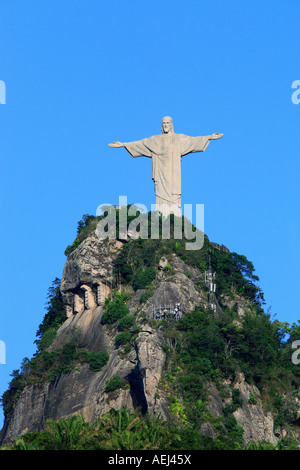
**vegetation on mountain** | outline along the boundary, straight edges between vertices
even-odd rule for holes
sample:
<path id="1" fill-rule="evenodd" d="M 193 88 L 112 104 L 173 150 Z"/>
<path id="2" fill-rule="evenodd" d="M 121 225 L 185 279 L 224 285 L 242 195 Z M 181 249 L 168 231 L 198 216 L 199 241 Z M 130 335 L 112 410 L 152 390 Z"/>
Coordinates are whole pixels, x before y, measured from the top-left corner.
<path id="1" fill-rule="evenodd" d="M 47 420 L 45 430 L 38 432 L 26 433 L 11 445 L 2 446 L 2 450 L 96 450 L 122 450 L 126 451 L 139 450 L 233 450 L 232 440 L 225 436 L 215 439 L 200 434 L 188 424 L 179 426 L 171 422 L 163 422 L 160 417 L 152 418 L 147 415 L 141 415 L 138 410 L 133 413 L 124 408 L 118 411 L 112 408 L 108 413 L 92 424 L 86 423 L 81 415 L 75 415 L 68 419 Z M 276 445 L 265 442 L 250 442 L 244 447 L 236 445 L 234 450 L 297 450 L 297 444 L 295 439 L 288 441 L 281 438 Z M 228 419 L 227 427 L 234 428 Z"/>
<path id="2" fill-rule="evenodd" d="M 75 239 L 72 244 L 67 246 L 65 250 L 65 255 L 68 256 L 78 247 L 83 240 L 87 238 L 92 231 L 95 230 L 98 222 L 103 217 L 97 217 L 87 214 L 86 213 L 78 223 L 77 226 L 77 235 Z"/>
<path id="3" fill-rule="evenodd" d="M 126 306 L 124 302 L 119 297 L 115 297 L 115 298 L 107 303 L 102 316 L 101 323 L 104 324 L 109 323 L 107 324 L 112 324 L 121 319 L 129 314 L 129 310 Z"/>
<path id="4" fill-rule="evenodd" d="M 20 369 L 13 371 L 11 375 L 12 379 L 9 385 L 8 390 L 4 392 L 1 398 L 1 403 L 3 408 L 4 414 L 6 418 L 10 415 L 22 391 L 25 387 L 42 383 L 49 381 L 53 381 L 62 374 L 68 373 L 80 364 L 89 363 L 89 368 L 93 371 L 99 371 L 107 363 L 109 356 L 106 351 L 94 352 L 90 352 L 83 348 L 79 348 L 76 340 L 72 340 L 64 344 L 61 348 L 51 352 L 43 350 L 36 354 L 32 359 L 24 358 L 21 365 Z"/>
<path id="5" fill-rule="evenodd" d="M 46 308 L 46 313 L 41 324 L 39 326 L 36 335 L 36 343 L 39 351 L 45 350 L 48 346 L 49 347 L 56 335 L 58 329 L 64 322 L 67 318 L 60 290 L 60 279 L 56 277 L 48 290 Z"/>
<path id="6" fill-rule="evenodd" d="M 45 431 L 25 434 L 13 444 L 12 449 L 122 449 L 127 450 L 150 449 L 243 449 L 243 429 L 237 424 L 234 413 L 240 406 L 255 406 L 259 398 L 251 391 L 248 403 L 244 403 L 239 391 L 226 389 L 223 385 L 227 379 L 233 381 L 241 372 L 248 383 L 258 388 L 266 412 L 271 411 L 275 418 L 274 431 L 283 427 L 287 428 L 296 420 L 299 400 L 300 366 L 292 361 L 293 341 L 300 339 L 300 324 L 280 322 L 263 310 L 265 302 L 253 264 L 245 256 L 217 249 L 205 235 L 202 250 L 186 250 L 184 232 L 180 241 L 171 236 L 174 229 L 174 218 L 170 217 L 171 235 L 169 239 L 136 239 L 124 244 L 114 261 L 114 275 L 127 289 L 126 293 L 115 293 L 105 302 L 101 323 L 115 331 L 115 345 L 124 355 L 134 347 L 139 328 L 136 315 L 131 315 L 126 302 L 137 290 L 141 290 L 140 304 L 145 303 L 154 294 L 159 260 L 163 257 L 168 260 L 174 252 L 188 266 L 198 269 L 199 277 L 210 268 L 216 273 L 216 298 L 223 312 L 218 314 L 200 304 L 193 311 L 187 312 L 181 320 L 151 320 L 151 327 L 162 332 L 167 360 L 159 392 L 167 396 L 168 410 L 173 419 L 169 423 L 141 414 L 138 409 L 134 414 L 125 409 L 118 411 L 113 409 L 93 425 L 86 424 L 80 416 L 66 420 L 48 421 Z M 69 342 L 52 352 L 48 350 L 66 316 L 60 292 L 60 280 L 56 278 L 48 293 L 45 316 L 37 331 L 37 354 L 30 360 L 25 357 L 19 370 L 13 371 L 8 390 L 1 396 L 5 417 L 9 416 L 25 386 L 50 381 L 84 363 L 88 363 L 91 371 L 99 371 L 110 360 L 107 351 L 91 352 L 79 347 L 79 338 L 75 330 Z M 78 224 L 76 240 L 65 250 L 68 256 L 93 231 L 101 218 L 85 215 Z M 207 383 L 213 383 L 227 400 L 222 416 L 216 417 L 209 412 L 207 404 Z M 294 438 L 280 439 L 277 445 L 266 443 L 248 443 L 246 450 L 277 449 L 283 450 L 298 448 Z M 107 382 L 105 392 L 110 393 L 129 385 L 117 375 Z M 233 302 L 241 298 L 248 308 L 241 317 L 237 312 L 237 307 Z M 202 425 L 210 424 L 216 437 L 212 438 L 201 434 Z M 168 264 L 165 270 L 171 277 L 173 267 Z M 232 300 L 232 308 L 228 308 L 225 298 Z M 205 286 L 199 281 L 199 289 L 205 292 Z M 135 218 L 130 216 L 128 224 Z"/>
<path id="7" fill-rule="evenodd" d="M 299 367 L 291 362 L 292 351 L 290 341 L 285 339 L 286 326 L 277 321 L 272 321 L 269 315 L 261 311 L 245 313 L 238 326 L 234 321 L 237 317 L 234 311 L 227 310 L 222 316 L 216 317 L 213 312 L 208 312 L 198 306 L 193 312 L 189 312 L 178 322 L 163 322 L 164 334 L 168 356 L 168 370 L 167 385 L 171 397 L 180 397 L 188 422 L 195 428 L 200 429 L 201 425 L 207 420 L 205 404 L 207 400 L 206 387 L 207 382 L 213 383 L 221 390 L 225 379 L 236 377 L 241 371 L 249 384 L 255 384 L 260 391 L 265 407 L 265 411 L 271 411 L 275 417 L 275 430 L 295 420 L 297 416 L 297 401 L 299 397 L 300 374 Z M 237 391 L 233 390 L 232 403 L 223 410 L 225 418 L 225 427 L 236 443 L 240 443 L 242 436 L 241 429 L 237 427 L 232 413 L 242 404 Z M 247 406 L 257 403 L 253 392 Z"/>
<path id="8" fill-rule="evenodd" d="M 107 393 L 112 392 L 121 388 L 127 387 L 127 383 L 126 381 L 121 379 L 119 376 L 116 376 L 112 378 L 106 383 L 105 392 Z"/>

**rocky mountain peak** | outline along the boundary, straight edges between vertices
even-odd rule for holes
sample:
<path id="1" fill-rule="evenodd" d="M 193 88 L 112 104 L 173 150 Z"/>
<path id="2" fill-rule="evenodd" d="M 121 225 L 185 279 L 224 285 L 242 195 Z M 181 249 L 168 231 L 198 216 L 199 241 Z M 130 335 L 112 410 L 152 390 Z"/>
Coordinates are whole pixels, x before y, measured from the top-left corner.
<path id="1" fill-rule="evenodd" d="M 201 434 L 213 439 L 217 439 L 220 427 L 226 431 L 229 415 L 243 437 L 241 442 L 264 441 L 276 444 L 281 434 L 274 434 L 274 414 L 265 410 L 260 389 L 253 381 L 248 382 L 245 376 L 247 369 L 233 371 L 225 364 L 238 364 L 235 351 L 242 347 L 236 338 L 243 335 L 243 319 L 258 310 L 257 296 L 260 292 L 248 278 L 254 278 L 249 262 L 219 245 L 209 243 L 208 238 L 201 254 L 189 254 L 183 251 L 181 244 L 172 240 L 166 242 L 146 240 L 100 240 L 92 230 L 68 256 L 63 272 L 58 296 L 66 314 L 50 344 L 43 347 L 24 375 L 24 385 L 12 405 L 1 434 L 1 443 L 9 443 L 26 432 L 37 432 L 44 428 L 47 419 L 69 418 L 80 413 L 88 423 L 93 423 L 113 408 L 119 410 L 124 407 L 184 425 L 187 420 L 196 419 Z M 39 360 L 44 368 L 40 380 L 31 376 L 40 365 Z M 220 356 L 223 362 L 223 372 L 213 366 Z M 197 352 L 204 341 L 212 351 Z M 247 270 L 247 282 L 241 272 Z M 195 375 L 195 384 L 189 382 Z M 242 284 L 244 295 L 239 294 Z M 205 333 L 201 336 L 201 324 Z"/>

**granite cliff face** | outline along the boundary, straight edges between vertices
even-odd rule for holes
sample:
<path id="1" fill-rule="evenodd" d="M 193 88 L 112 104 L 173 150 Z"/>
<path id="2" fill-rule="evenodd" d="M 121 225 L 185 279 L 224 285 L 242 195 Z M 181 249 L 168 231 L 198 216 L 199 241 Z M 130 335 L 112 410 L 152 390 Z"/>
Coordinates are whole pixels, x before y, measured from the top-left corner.
<path id="1" fill-rule="evenodd" d="M 113 266 L 113 261 L 126 242 L 113 240 L 101 242 L 93 232 L 70 254 L 66 262 L 61 282 L 61 292 L 67 315 L 67 319 L 60 327 L 48 351 L 54 351 L 60 348 L 72 338 L 77 337 L 78 346 L 92 352 L 106 350 L 110 359 L 100 371 L 92 371 L 87 363 L 80 364 L 72 370 L 58 376 L 55 380 L 25 387 L 3 429 L 1 443 L 9 443 L 24 433 L 43 429 L 46 419 L 67 418 L 79 413 L 89 422 L 93 422 L 112 408 L 119 409 L 125 406 L 133 411 L 137 406 L 153 415 L 160 415 L 165 419 L 172 419 L 167 398 L 167 392 L 162 385 L 164 372 L 166 368 L 166 341 L 161 328 L 153 327 L 153 306 L 172 305 L 180 303 L 181 312 L 190 312 L 198 305 L 208 306 L 207 294 L 199 288 L 199 279 L 203 279 L 203 274 L 197 269 L 186 264 L 174 253 L 166 259 L 162 258 L 157 265 L 152 297 L 141 303 L 140 298 L 144 292 L 143 288 L 132 291 L 126 304 L 130 314 L 135 317 L 138 329 L 133 348 L 126 353 L 116 344 L 117 325 L 101 323 L 106 299 L 116 290 L 125 291 L 126 287 L 116 281 Z M 243 427 L 245 443 L 251 441 L 266 441 L 275 443 L 277 439 L 273 432 L 273 416 L 264 412 L 258 389 L 254 386 L 246 383 L 242 373 L 232 381 L 228 381 L 222 385 L 230 390 L 239 389 L 243 403 L 234 413 L 237 423 Z M 212 382 L 208 387 L 208 409 L 215 417 L 222 416 L 226 400 Z M 127 382 L 127 386 L 109 393 L 105 391 L 106 383 L 116 375 Z M 214 437 L 214 431 L 210 423 L 204 423 L 200 431 L 207 436 Z M 236 298 L 240 317 L 247 310 L 247 303 L 241 298 Z M 249 397 L 252 392 L 257 398 L 256 403 L 249 405 Z M 222 311 L 216 300 L 216 316 Z M 228 305 L 233 301 L 228 299 Z"/>

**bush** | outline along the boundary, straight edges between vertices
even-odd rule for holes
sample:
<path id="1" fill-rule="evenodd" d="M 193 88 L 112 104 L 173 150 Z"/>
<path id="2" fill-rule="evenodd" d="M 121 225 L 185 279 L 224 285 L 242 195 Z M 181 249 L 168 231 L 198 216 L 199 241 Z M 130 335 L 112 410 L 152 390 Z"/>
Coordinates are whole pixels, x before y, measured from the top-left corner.
<path id="1" fill-rule="evenodd" d="M 109 323 L 107 324 L 112 324 L 118 320 L 129 314 L 129 310 L 121 299 L 117 298 L 108 303 L 106 309 L 103 313 L 101 321 L 102 324 Z"/>
<path id="2" fill-rule="evenodd" d="M 65 256 L 67 256 L 67 257 L 79 246 L 81 242 L 79 238 L 77 237 L 72 244 L 73 245 L 68 245 L 64 252 Z"/>
<path id="3" fill-rule="evenodd" d="M 133 278 L 133 288 L 134 290 L 143 289 L 147 289 L 155 278 L 156 274 L 156 272 L 154 268 L 138 268 Z"/>
<path id="4" fill-rule="evenodd" d="M 96 217 L 88 214 L 84 214 L 82 218 L 78 223 L 77 230 L 77 236 L 71 245 L 68 245 L 64 253 L 66 255 L 64 256 L 69 256 L 81 243 L 81 242 L 87 238 L 92 231 L 96 229 L 97 224 L 99 220 L 100 220 L 105 216 L 100 216 Z"/>
<path id="5" fill-rule="evenodd" d="M 122 331 L 127 330 L 132 327 L 135 322 L 135 318 L 131 315 L 125 315 L 120 321 L 119 326 Z"/>
<path id="6" fill-rule="evenodd" d="M 124 353 L 126 353 L 126 354 L 130 352 L 132 348 L 132 345 L 129 343 L 127 343 L 124 347 Z"/>
<path id="7" fill-rule="evenodd" d="M 105 392 L 108 393 L 114 391 L 118 389 L 123 388 L 126 386 L 126 382 L 119 377 L 120 376 L 115 376 L 107 382 L 105 389 Z"/>
<path id="8" fill-rule="evenodd" d="M 128 331 L 120 333 L 117 335 L 115 340 L 117 345 L 124 345 L 130 341 L 131 337 L 131 333 Z"/>
<path id="9" fill-rule="evenodd" d="M 243 404 L 243 400 L 241 396 L 240 390 L 238 389 L 233 389 L 232 392 L 232 405 L 234 409 L 234 411 L 238 408 L 242 406 Z"/>
<path id="10" fill-rule="evenodd" d="M 57 333 L 57 328 L 51 328 L 51 327 L 47 329 L 40 340 L 39 339 L 38 346 L 39 350 L 41 351 L 46 349 L 51 345 L 55 338 Z"/>
<path id="11" fill-rule="evenodd" d="M 101 351 L 99 352 L 95 352 L 91 353 L 90 358 L 90 369 L 93 371 L 100 371 L 104 365 L 108 362 L 109 356 L 107 352 L 105 351 Z"/>
<path id="12" fill-rule="evenodd" d="M 150 298 L 154 295 L 154 291 L 152 290 L 147 289 L 146 291 L 141 294 L 140 299 L 139 298 L 140 303 L 144 303 Z"/>
<path id="13" fill-rule="evenodd" d="M 257 399 L 254 393 L 252 392 L 250 392 L 249 403 L 250 404 L 255 404 L 257 403 Z"/>
<path id="14" fill-rule="evenodd" d="M 62 296 L 60 290 L 60 284 L 61 282 L 59 278 L 55 278 L 51 286 L 48 290 L 46 308 L 46 313 L 41 324 L 39 326 L 36 334 L 36 338 L 35 343 L 37 344 L 38 350 L 42 350 L 48 347 L 52 342 L 56 335 L 56 332 L 58 329 L 64 322 L 67 318 L 64 303 L 63 305 Z"/>

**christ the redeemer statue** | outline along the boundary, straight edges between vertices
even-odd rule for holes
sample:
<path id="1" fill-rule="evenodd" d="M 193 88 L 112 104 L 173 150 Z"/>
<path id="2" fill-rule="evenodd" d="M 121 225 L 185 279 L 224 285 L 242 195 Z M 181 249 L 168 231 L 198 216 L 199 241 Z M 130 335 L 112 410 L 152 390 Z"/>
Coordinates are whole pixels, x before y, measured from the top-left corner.
<path id="1" fill-rule="evenodd" d="M 162 119 L 162 133 L 154 136 L 137 141 L 127 143 L 115 142 L 108 145 L 115 148 L 124 147 L 133 158 L 143 156 L 152 158 L 152 179 L 154 179 L 156 200 L 156 210 L 160 211 L 162 215 L 167 216 L 172 213 L 177 216 L 181 217 L 181 160 L 184 155 L 194 152 L 202 152 L 208 147 L 210 140 L 215 140 L 221 138 L 224 134 L 216 133 L 206 136 L 191 137 L 186 135 L 174 133 L 172 118 L 167 116 Z"/>

